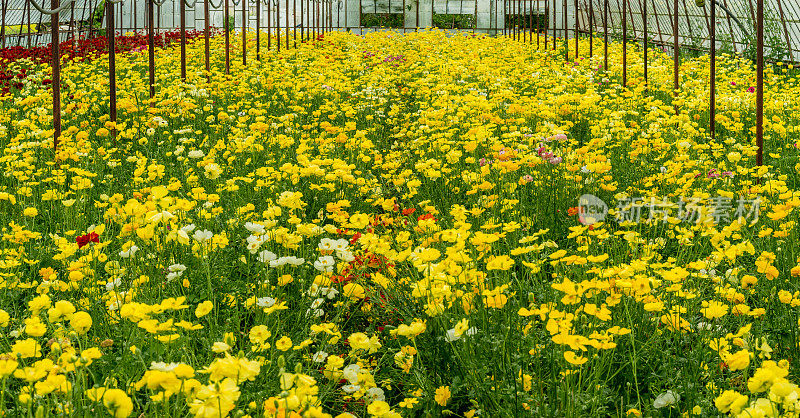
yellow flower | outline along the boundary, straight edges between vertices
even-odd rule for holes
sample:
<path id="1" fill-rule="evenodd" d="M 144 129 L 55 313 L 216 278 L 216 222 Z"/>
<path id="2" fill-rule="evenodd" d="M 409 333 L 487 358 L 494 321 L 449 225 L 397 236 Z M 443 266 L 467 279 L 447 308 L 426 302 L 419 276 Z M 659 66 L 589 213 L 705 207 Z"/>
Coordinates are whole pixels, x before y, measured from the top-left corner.
<path id="1" fill-rule="evenodd" d="M 197 305 L 195 312 L 196 317 L 200 318 L 208 314 L 212 311 L 213 307 L 213 303 L 210 301 L 205 301 Z"/>
<path id="2" fill-rule="evenodd" d="M 38 215 L 38 211 L 36 208 L 32 207 L 27 207 L 29 208 L 24 209 L 23 214 L 24 216 L 29 217 L 34 217 Z"/>
<path id="3" fill-rule="evenodd" d="M 451 392 L 449 386 L 442 386 L 437 388 L 435 392 L 435 402 L 441 406 L 446 406 L 451 396 Z"/>
<path id="4" fill-rule="evenodd" d="M 70 321 L 71 326 L 78 334 L 82 335 L 86 333 L 91 328 L 92 324 L 92 318 L 87 312 L 81 311 L 76 313 L 75 313 Z"/>
<path id="5" fill-rule="evenodd" d="M 384 416 L 385 414 L 389 413 L 391 409 L 388 403 L 379 400 L 371 403 L 368 407 L 367 411 L 370 415 L 378 417 Z"/>
<path id="6" fill-rule="evenodd" d="M 718 410 L 723 413 L 730 413 L 734 415 L 739 414 L 744 407 L 748 404 L 749 397 L 732 390 L 726 390 L 715 399 L 714 403 Z"/>
<path id="7" fill-rule="evenodd" d="M 292 348 L 293 344 L 291 339 L 287 336 L 283 336 L 282 338 L 275 342 L 275 346 L 278 350 L 282 351 L 286 351 Z"/>
<path id="8" fill-rule="evenodd" d="M 133 412 L 133 405 L 132 401 L 125 392 L 119 389 L 107 389 L 103 395 L 103 403 L 114 418 L 126 418 Z"/>
<path id="9" fill-rule="evenodd" d="M 563 355 L 566 361 L 574 365 L 581 365 L 587 362 L 588 360 L 586 357 L 578 356 L 575 352 L 571 351 L 565 351 Z"/>
<path id="10" fill-rule="evenodd" d="M 509 270 L 514 264 L 514 260 L 505 254 L 500 256 L 494 256 L 490 257 L 486 267 L 488 271 L 489 270 Z"/>
<path id="11" fill-rule="evenodd" d="M 363 299 L 365 296 L 365 291 L 364 287 L 357 283 L 351 282 L 343 286 L 343 291 L 344 295 L 353 299 Z"/>
<path id="12" fill-rule="evenodd" d="M 727 364 L 731 371 L 741 370 L 745 369 L 749 365 L 750 361 L 750 353 L 747 349 L 743 349 L 735 353 L 727 355 L 723 359 Z"/>

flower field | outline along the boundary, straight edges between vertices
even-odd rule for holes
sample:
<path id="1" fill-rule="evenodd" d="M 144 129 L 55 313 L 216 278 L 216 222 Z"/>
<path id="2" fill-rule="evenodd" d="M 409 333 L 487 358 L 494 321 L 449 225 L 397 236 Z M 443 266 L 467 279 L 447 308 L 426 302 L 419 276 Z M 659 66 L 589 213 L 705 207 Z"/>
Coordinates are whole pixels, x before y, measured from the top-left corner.
<path id="1" fill-rule="evenodd" d="M 563 50 L 547 51 L 511 39 L 422 31 L 418 33 L 331 34 L 288 51 L 268 52 L 262 35 L 261 63 L 255 60 L 255 33 L 250 33 L 248 66 L 241 66 L 241 40 L 232 38 L 231 76 L 225 77 L 223 37 L 212 37 L 212 75 L 207 81 L 201 37 L 188 44 L 188 81 L 181 83 L 179 46 L 167 46 L 156 53 L 156 99 L 148 99 L 147 50 L 117 53 L 119 121 L 109 122 L 107 59 L 67 60 L 62 69 L 63 136 L 53 151 L 49 65 L 26 59 L 0 63 L 6 74 L 23 74 L 0 97 L 0 224 L 0 408 L 5 416 L 395 417 L 644 416 L 797 416 L 800 411 L 800 247 L 798 243 L 800 90 L 791 65 L 770 66 L 766 75 L 764 166 L 755 166 L 755 73 L 752 64 L 727 55 L 718 61 L 717 139 L 708 136 L 708 57 L 688 59 L 681 64 L 682 90 L 672 91 L 672 58 L 654 50 L 646 86 L 640 51 L 631 45 L 628 88 L 622 86 L 622 46 L 610 44 L 608 73 L 601 54 L 588 59 L 589 40 L 582 40 L 580 58 L 565 62 Z"/>

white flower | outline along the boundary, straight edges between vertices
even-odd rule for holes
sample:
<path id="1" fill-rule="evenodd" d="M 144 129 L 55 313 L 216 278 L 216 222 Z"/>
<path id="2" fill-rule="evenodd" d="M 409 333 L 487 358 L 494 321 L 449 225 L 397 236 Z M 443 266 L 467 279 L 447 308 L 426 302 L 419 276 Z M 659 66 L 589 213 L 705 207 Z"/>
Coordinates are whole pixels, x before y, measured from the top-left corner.
<path id="1" fill-rule="evenodd" d="M 265 230 L 264 226 L 260 224 L 250 222 L 246 222 L 244 226 L 247 230 L 253 234 L 264 234 Z"/>
<path id="2" fill-rule="evenodd" d="M 263 263 L 270 262 L 277 259 L 277 255 L 270 251 L 266 250 L 262 251 L 258 254 L 258 260 Z"/>
<path id="3" fill-rule="evenodd" d="M 672 405 L 676 403 L 680 400 L 680 396 L 669 390 L 657 396 L 653 404 L 653 406 L 657 409 Z"/>
<path id="4" fill-rule="evenodd" d="M 314 264 L 315 269 L 321 272 L 325 272 L 329 273 L 333 272 L 336 263 L 335 259 L 331 256 L 322 256 L 315 261 Z"/>
<path id="5" fill-rule="evenodd" d="M 350 250 L 344 249 L 342 250 L 336 250 L 336 255 L 343 261 L 348 262 L 352 262 L 355 258 Z"/>
<path id="6" fill-rule="evenodd" d="M 322 298 L 318 298 L 314 300 L 311 305 L 311 309 L 316 309 L 320 307 L 324 302 L 324 299 Z"/>
<path id="7" fill-rule="evenodd" d="M 190 224 L 180 228 L 180 229 L 188 234 L 195 230 L 196 226 L 194 224 Z"/>
<path id="8" fill-rule="evenodd" d="M 200 243 L 203 243 L 212 239 L 213 235 L 214 234 L 210 231 L 206 230 L 198 230 L 193 233 L 193 238 Z"/>
<path id="9" fill-rule="evenodd" d="M 266 235 L 251 235 L 246 239 L 247 243 L 247 248 L 251 254 L 257 254 L 258 250 L 262 244 L 269 241 L 269 237 Z"/>
<path id="10" fill-rule="evenodd" d="M 454 328 L 446 331 L 445 339 L 447 342 L 451 342 L 459 340 L 461 337 L 456 335 L 456 331 Z"/>
<path id="11" fill-rule="evenodd" d="M 321 363 L 325 361 L 329 354 L 323 351 L 317 351 L 312 357 L 312 361 L 317 363 Z"/>
<path id="12" fill-rule="evenodd" d="M 366 401 L 368 404 L 377 401 L 385 401 L 385 397 L 383 389 L 376 387 L 368 389 L 365 395 Z"/>
<path id="13" fill-rule="evenodd" d="M 359 385 L 350 384 L 342 386 L 342 390 L 343 390 L 347 393 L 353 393 L 361 389 Z"/>
<path id="14" fill-rule="evenodd" d="M 196 159 L 203 158 L 205 155 L 203 151 L 199 150 L 193 150 L 189 152 L 188 152 L 187 156 L 190 158 Z"/>
<path id="15" fill-rule="evenodd" d="M 127 251 L 122 251 L 119 253 L 120 257 L 124 258 L 128 258 L 132 256 L 137 252 L 139 248 L 136 245 L 132 245 Z"/>
<path id="16" fill-rule="evenodd" d="M 175 363 L 155 362 L 151 362 L 150 370 L 156 370 L 164 372 L 170 372 L 172 371 L 180 365 L 180 363 Z"/>
<path id="17" fill-rule="evenodd" d="M 169 272 L 166 277 L 168 281 L 172 281 L 177 278 L 181 277 L 181 276 L 186 269 L 186 266 L 185 266 L 181 264 L 173 264 L 167 267 Z"/>
<path id="18" fill-rule="evenodd" d="M 256 299 L 256 305 L 259 307 L 264 308 L 268 308 L 274 305 L 276 301 L 274 298 L 268 297 L 262 297 Z"/>
<path id="19" fill-rule="evenodd" d="M 345 367 L 342 372 L 343 377 L 349 381 L 353 385 L 358 384 L 358 374 L 361 369 L 358 364 L 352 364 Z"/>
<path id="20" fill-rule="evenodd" d="M 305 259 L 292 256 L 285 256 L 269 261 L 269 266 L 274 268 L 275 267 L 279 267 L 288 264 L 293 266 L 297 266 L 301 265 L 305 263 Z"/>
<path id="21" fill-rule="evenodd" d="M 108 282 L 107 282 L 105 286 L 107 291 L 111 291 L 115 289 L 120 286 L 122 282 L 121 278 L 117 277 L 117 278 Z"/>

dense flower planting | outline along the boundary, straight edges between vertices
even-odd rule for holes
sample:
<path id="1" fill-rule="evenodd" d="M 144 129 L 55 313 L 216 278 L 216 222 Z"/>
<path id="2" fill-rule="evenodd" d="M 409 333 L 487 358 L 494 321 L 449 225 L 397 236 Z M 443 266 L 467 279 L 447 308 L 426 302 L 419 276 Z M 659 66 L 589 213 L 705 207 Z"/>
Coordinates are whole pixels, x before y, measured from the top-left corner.
<path id="1" fill-rule="evenodd" d="M 202 40 L 190 44 L 188 81 L 180 82 L 177 47 L 168 47 L 157 54 L 157 98 L 147 99 L 147 53 L 118 54 L 119 122 L 108 121 L 107 61 L 67 61 L 64 70 L 64 132 L 57 150 L 53 150 L 47 65 L 33 63 L 19 88 L 0 95 L 0 220 L 3 226 L 0 247 L 0 406 L 8 416 L 264 416 L 268 417 L 531 416 L 795 416 L 800 409 L 798 323 L 800 260 L 797 244 L 800 101 L 792 67 L 776 66 L 767 72 L 765 166 L 755 166 L 753 66 L 728 55 L 720 59 L 717 140 L 708 135 L 708 58 L 688 60 L 681 65 L 682 91 L 671 90 L 671 59 L 659 53 L 651 62 L 649 87 L 643 83 L 641 53 L 631 46 L 630 84 L 621 86 L 621 44 L 610 45 L 610 71 L 602 71 L 602 57 L 588 58 L 589 40 L 582 40 L 580 59 L 565 62 L 562 54 L 508 39 L 423 33 L 332 34 L 288 51 L 266 53 L 243 66 L 234 41 L 231 77 L 224 76 L 223 40 L 214 38 L 211 81 L 204 73 Z"/>
<path id="2" fill-rule="evenodd" d="M 52 59 L 52 47 L 49 45 L 31 48 L 16 46 L 0 49 L 0 94 L 9 94 L 12 89 L 20 89 L 29 69 L 32 64 L 50 63 Z M 76 39 L 73 44 L 72 38 L 59 44 L 62 60 L 88 60 L 97 58 L 108 53 L 108 39 L 104 36 L 93 36 L 89 38 Z M 115 52 L 138 51 L 147 50 L 147 32 L 129 32 L 115 37 Z M 156 48 L 163 48 L 180 41 L 180 31 L 165 31 L 154 36 L 154 44 Z M 186 38 L 190 40 L 202 36 L 204 32 L 192 30 L 186 32 Z"/>

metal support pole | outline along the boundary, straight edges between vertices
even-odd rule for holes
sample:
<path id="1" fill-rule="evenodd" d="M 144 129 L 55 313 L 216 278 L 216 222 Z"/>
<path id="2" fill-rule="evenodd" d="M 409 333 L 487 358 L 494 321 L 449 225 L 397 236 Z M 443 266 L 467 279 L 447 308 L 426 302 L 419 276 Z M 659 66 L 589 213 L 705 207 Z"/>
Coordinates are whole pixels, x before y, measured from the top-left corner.
<path id="1" fill-rule="evenodd" d="M 59 38 L 59 31 L 58 12 L 51 14 L 51 48 L 52 58 L 51 62 L 52 72 L 52 83 L 53 99 L 52 97 L 54 140 L 54 152 L 57 152 L 58 142 L 61 135 L 61 111 L 60 88 L 60 61 Z M 59 7 L 59 0 L 51 0 L 51 8 L 54 10 Z"/>
<path id="2" fill-rule="evenodd" d="M 109 56 L 109 98 L 110 120 L 111 122 L 116 123 L 117 119 L 117 89 L 116 82 L 115 59 L 115 33 L 114 10 L 114 2 L 107 2 L 107 37 Z M 116 130 L 111 131 L 112 136 L 116 136 Z"/>
<path id="3" fill-rule="evenodd" d="M 674 40 L 674 45 L 673 43 L 674 51 L 674 82 L 675 98 L 677 99 L 679 87 L 679 66 L 680 62 L 679 51 L 679 36 L 678 32 L 679 28 L 678 23 L 678 0 L 674 0 L 674 20 L 673 24 Z M 679 111 L 677 105 L 675 105 L 676 115 Z"/>
<path id="4" fill-rule="evenodd" d="M 229 19 L 230 17 L 228 0 L 224 0 L 223 13 L 224 11 L 224 20 L 225 42 L 225 67 L 226 75 L 230 75 L 230 34 Z"/>
<path id="5" fill-rule="evenodd" d="M 153 99 L 155 95 L 155 81 L 154 36 L 155 27 L 154 8 L 154 0 L 148 0 L 148 50 L 149 58 L 148 56 L 149 74 L 149 81 L 150 85 L 149 92 L 150 99 Z"/>
<path id="6" fill-rule="evenodd" d="M 205 53 L 205 68 L 207 75 L 207 81 L 211 82 L 210 81 L 210 21 L 209 0 L 204 0 L 204 31 Z"/>
<path id="7" fill-rule="evenodd" d="M 247 21 L 247 17 L 246 13 L 247 7 L 247 0 L 242 0 L 242 62 L 243 66 L 247 66 L 247 26 L 248 28 Z"/>
<path id="8" fill-rule="evenodd" d="M 714 1 L 711 1 L 710 10 L 711 17 L 710 20 L 710 87 L 709 114 L 709 125 L 710 135 L 712 139 L 715 139 L 715 132 L 716 94 L 716 5 Z"/>
<path id="9" fill-rule="evenodd" d="M 186 19 L 185 0 L 178 0 L 180 3 L 180 34 L 181 44 L 180 48 L 181 54 L 181 79 L 184 83 L 186 80 Z"/>
<path id="10" fill-rule="evenodd" d="M 763 165 L 763 142 L 764 92 L 764 0 L 757 0 L 756 22 L 757 28 L 756 38 L 757 38 L 757 77 L 756 120 L 757 163 L 758 166 Z"/>
<path id="11" fill-rule="evenodd" d="M 627 87 L 628 83 L 627 82 L 627 12 L 626 14 L 627 6 L 627 0 L 623 0 L 622 20 L 623 40 L 623 87 Z"/>

